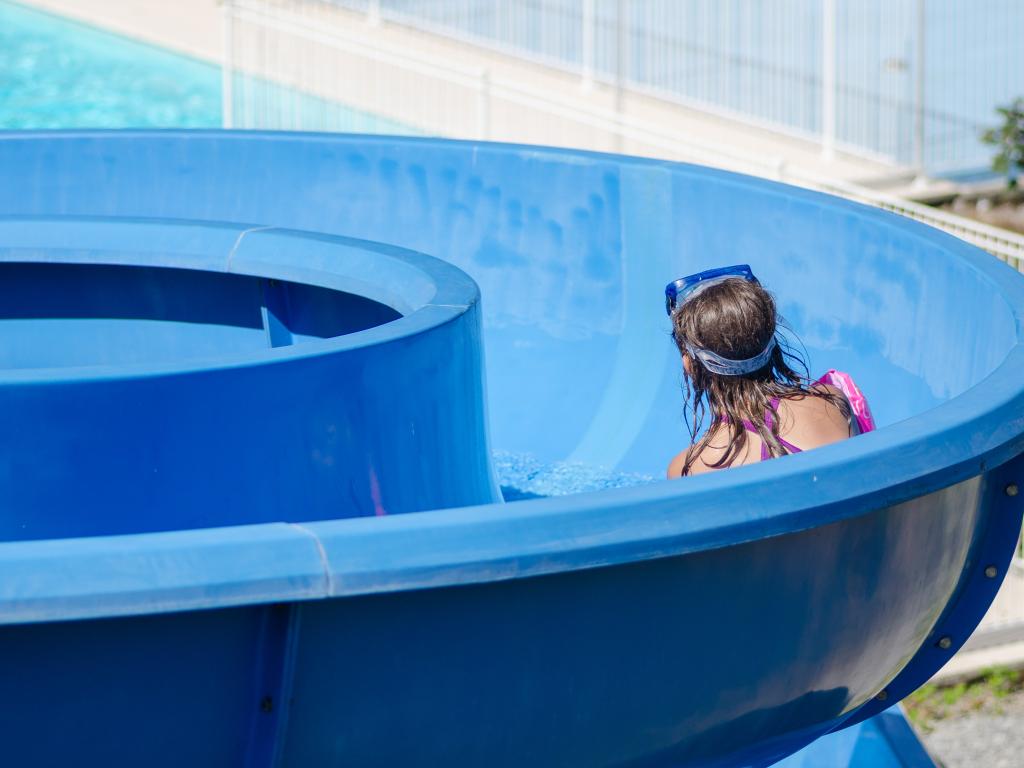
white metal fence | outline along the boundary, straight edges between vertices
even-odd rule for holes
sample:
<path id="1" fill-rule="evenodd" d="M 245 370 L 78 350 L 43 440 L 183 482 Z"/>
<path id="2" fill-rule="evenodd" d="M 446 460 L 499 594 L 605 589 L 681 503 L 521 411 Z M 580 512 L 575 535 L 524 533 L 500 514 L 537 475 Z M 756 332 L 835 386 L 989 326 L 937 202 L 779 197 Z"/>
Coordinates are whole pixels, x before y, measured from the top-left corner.
<path id="1" fill-rule="evenodd" d="M 977 169 L 988 162 L 978 134 L 994 119 L 993 108 L 1024 92 L 1024 67 L 1019 64 L 1024 25 L 1024 3 L 1013 0 L 624 0 L 329 0 L 359 12 L 531 58 L 579 74 L 582 78 L 625 83 L 629 88 L 782 129 L 819 142 L 826 153 L 839 146 L 915 167 L 932 174 Z"/>

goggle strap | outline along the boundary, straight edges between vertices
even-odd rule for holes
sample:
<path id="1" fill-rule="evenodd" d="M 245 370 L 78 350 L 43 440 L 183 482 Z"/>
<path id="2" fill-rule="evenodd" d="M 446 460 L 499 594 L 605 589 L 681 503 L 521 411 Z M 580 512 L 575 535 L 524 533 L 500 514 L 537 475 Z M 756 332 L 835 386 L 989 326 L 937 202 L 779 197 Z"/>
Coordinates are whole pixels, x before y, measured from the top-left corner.
<path id="1" fill-rule="evenodd" d="M 710 371 L 719 375 L 732 376 L 745 375 L 761 369 L 768 363 L 777 345 L 776 337 L 773 335 L 764 349 L 756 356 L 743 360 L 734 360 L 722 357 L 710 350 L 698 347 L 689 343 L 685 345 L 688 352 L 697 359 Z"/>

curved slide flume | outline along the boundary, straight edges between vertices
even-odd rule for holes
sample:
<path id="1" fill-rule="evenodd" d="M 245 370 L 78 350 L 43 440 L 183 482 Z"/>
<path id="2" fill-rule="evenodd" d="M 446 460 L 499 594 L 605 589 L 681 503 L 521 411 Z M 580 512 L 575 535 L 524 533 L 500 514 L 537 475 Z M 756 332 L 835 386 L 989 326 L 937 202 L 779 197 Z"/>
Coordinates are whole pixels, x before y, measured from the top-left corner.
<path id="1" fill-rule="evenodd" d="M 6 662 L 0 693 L 20 708 L 0 722 L 6 744 L 40 765 L 68 755 L 160 765 L 764 765 L 889 706 L 929 677 L 967 638 L 999 587 L 1024 510 L 1015 490 L 1024 479 L 1024 351 L 1020 345 L 1024 279 L 982 252 L 911 221 L 811 192 L 694 166 L 561 150 L 401 138 L 210 132 L 7 134 L 0 145 L 0 266 L 8 276 L 0 398 L 5 433 L 0 593 L 0 649 Z M 659 295 L 666 280 L 706 266 L 746 260 L 774 293 L 816 367 L 851 370 L 869 396 L 881 429 L 850 441 L 776 461 L 676 482 L 650 481 L 683 444 L 679 370 Z M 623 487 L 497 504 L 487 444 L 503 455 L 612 478 Z M 429 255 L 460 267 L 480 285 L 483 337 L 473 283 Z M 114 359 L 127 348 L 146 359 Z M 45 738 L 56 721 L 65 738 Z"/>

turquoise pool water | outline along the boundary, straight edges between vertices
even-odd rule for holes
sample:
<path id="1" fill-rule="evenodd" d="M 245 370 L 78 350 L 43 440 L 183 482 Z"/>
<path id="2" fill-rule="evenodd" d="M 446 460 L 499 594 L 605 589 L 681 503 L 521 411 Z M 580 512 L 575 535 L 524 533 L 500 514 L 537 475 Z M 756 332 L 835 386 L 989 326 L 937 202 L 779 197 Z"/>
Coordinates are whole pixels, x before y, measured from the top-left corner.
<path id="1" fill-rule="evenodd" d="M 0 1 L 0 129 L 171 127 L 215 127 L 221 124 L 220 74 L 218 67 L 11 3 Z"/>
<path id="2" fill-rule="evenodd" d="M 0 0 L 0 130 L 75 128 L 189 128 L 218 127 L 222 124 L 221 71 L 218 66 L 20 5 Z M 236 91 L 243 91 L 259 116 L 261 127 L 308 128 L 358 132 L 415 134 L 415 130 L 336 103 L 292 92 L 262 80 L 238 75 L 235 84 Z M 271 113 L 279 104 L 288 109 L 287 124 Z"/>

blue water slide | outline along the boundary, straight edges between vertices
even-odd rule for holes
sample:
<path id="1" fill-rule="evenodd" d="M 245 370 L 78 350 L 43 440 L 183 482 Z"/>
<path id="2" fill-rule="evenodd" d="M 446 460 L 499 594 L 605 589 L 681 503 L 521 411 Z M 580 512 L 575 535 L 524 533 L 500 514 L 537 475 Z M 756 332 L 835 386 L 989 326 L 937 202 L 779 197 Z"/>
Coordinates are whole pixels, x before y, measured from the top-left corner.
<path id="1" fill-rule="evenodd" d="M 85 132 L 0 135 L 0 486 L 0 701 L 0 734 L 12 764 L 280 765 L 696 766 L 825 764 L 821 748 L 854 764 L 927 764 L 893 704 L 928 679 L 967 639 L 999 588 L 1021 524 L 1024 438 L 1024 279 L 976 248 L 912 221 L 816 193 L 695 166 L 556 149 L 386 137 L 222 132 Z M 707 266 L 748 261 L 775 296 L 816 370 L 850 370 L 870 398 L 880 430 L 818 450 L 682 481 L 653 480 L 686 441 L 678 359 L 660 295 L 666 280 Z M 499 472 L 493 455 L 611 480 L 551 496 Z"/>

